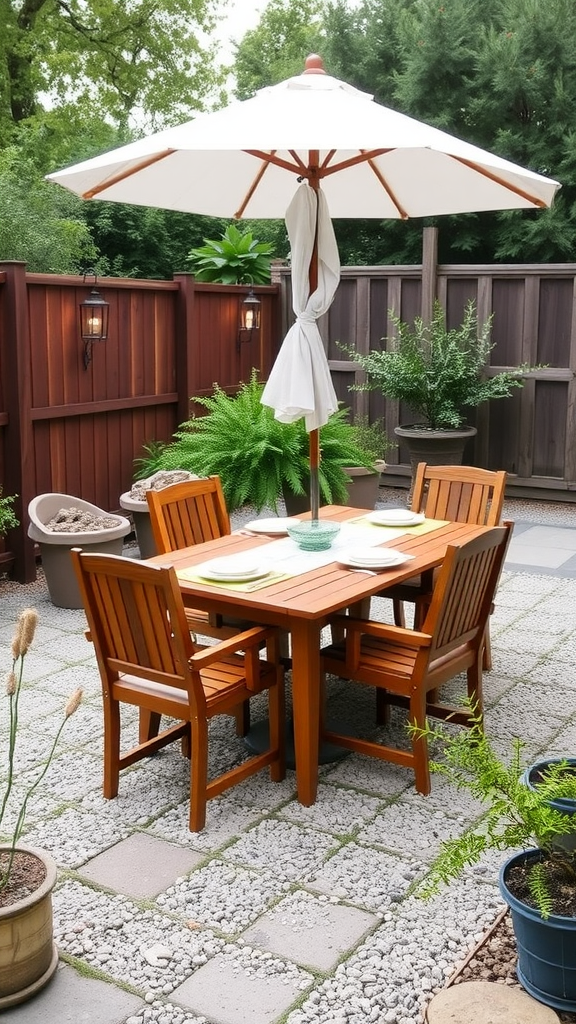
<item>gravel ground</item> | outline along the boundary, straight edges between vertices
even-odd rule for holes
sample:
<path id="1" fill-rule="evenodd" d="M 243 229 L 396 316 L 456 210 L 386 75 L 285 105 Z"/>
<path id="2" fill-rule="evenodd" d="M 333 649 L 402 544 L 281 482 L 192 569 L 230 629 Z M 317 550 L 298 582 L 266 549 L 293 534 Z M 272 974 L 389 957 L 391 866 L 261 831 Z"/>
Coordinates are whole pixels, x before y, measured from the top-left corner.
<path id="1" fill-rule="evenodd" d="M 83 636 L 82 613 L 52 607 L 41 576 L 33 586 L 1 583 L 0 626 L 6 668 L 17 611 L 34 603 L 40 612 L 39 628 L 27 662 L 20 725 L 17 790 L 22 793 L 58 724 L 69 692 L 82 684 L 86 698 L 65 729 L 54 762 L 29 810 L 25 842 L 47 848 L 58 861 L 60 880 L 54 898 L 55 933 L 61 955 L 75 967 L 140 996 L 142 1008 L 117 1024 L 204 1024 L 227 1019 L 213 1005 L 198 1011 L 187 990 L 205 977 L 205 999 L 225 998 L 229 989 L 241 992 L 247 1021 L 289 1024 L 418 1024 L 431 995 L 442 989 L 503 908 L 496 881 L 501 855 L 490 854 L 432 900 L 422 901 L 415 892 L 442 840 L 463 831 L 479 817 L 482 807 L 435 776 L 430 797 L 417 797 L 410 771 L 355 755 L 322 767 L 317 804 L 304 809 L 295 798 L 293 773 L 275 786 L 265 772 L 209 803 L 207 829 L 193 836 L 187 829 L 189 770 L 178 749 L 168 749 L 123 773 L 118 798 L 106 802 L 101 795 L 101 686 L 93 655 Z M 494 667 L 486 680 L 486 725 L 498 748 L 507 752 L 511 735 L 523 734 L 527 762 L 539 755 L 573 754 L 576 744 L 574 579 L 504 572 L 491 625 Z M 372 695 L 344 680 L 330 680 L 329 715 L 374 728 Z M 146 871 L 160 871 L 167 853 L 186 859 L 171 879 L 139 890 L 130 843 L 150 844 Z M 223 770 L 243 754 L 243 745 L 224 718 L 211 729 L 211 769 Z M 494 971 L 496 961 L 513 973 L 511 948 L 497 935 L 469 969 Z M 115 881 L 96 874 L 97 857 L 117 856 Z M 389 738 L 406 743 L 403 717 L 394 713 Z M 375 600 L 372 613 L 390 622 L 389 601 Z M 383 489 L 382 503 L 402 505 L 402 494 Z M 262 1018 L 263 993 L 274 995 L 274 1011 Z M 516 518 L 539 522 L 531 507 L 525 502 Z M 136 733 L 137 717 L 128 714 L 126 732 Z M 275 936 L 274 949 L 262 944 L 262 933 Z M 264 710 L 257 700 L 254 718 Z M 558 513 L 573 516 L 573 506 Z"/>

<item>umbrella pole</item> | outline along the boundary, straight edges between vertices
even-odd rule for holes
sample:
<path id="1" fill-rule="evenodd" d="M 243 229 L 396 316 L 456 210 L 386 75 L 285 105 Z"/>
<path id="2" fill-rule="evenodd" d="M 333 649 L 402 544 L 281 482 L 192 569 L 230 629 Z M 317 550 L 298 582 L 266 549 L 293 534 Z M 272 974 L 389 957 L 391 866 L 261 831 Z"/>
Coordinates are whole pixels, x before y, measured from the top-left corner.
<path id="1" fill-rule="evenodd" d="M 319 520 L 319 476 L 320 454 L 319 432 L 317 428 L 309 432 L 310 495 L 312 520 Z M 309 269 L 309 292 L 311 296 L 318 286 L 318 205 L 317 203 L 316 216 L 316 224 L 314 240 Z M 309 185 L 314 189 L 316 196 L 320 187 L 320 182 L 318 173 L 319 157 L 319 151 L 309 151 Z"/>

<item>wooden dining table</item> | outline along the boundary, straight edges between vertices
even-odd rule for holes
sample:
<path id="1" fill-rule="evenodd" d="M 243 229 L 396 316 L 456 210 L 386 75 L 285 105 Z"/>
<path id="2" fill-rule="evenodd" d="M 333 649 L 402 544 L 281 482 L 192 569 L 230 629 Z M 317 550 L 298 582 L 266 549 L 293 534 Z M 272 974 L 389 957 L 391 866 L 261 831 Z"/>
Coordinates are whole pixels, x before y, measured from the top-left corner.
<path id="1" fill-rule="evenodd" d="M 318 777 L 321 683 L 320 653 L 321 633 L 331 615 L 361 604 L 371 597 L 417 574 L 430 573 L 443 561 L 448 544 L 465 542 L 485 531 L 485 527 L 450 521 L 424 533 L 407 530 L 400 536 L 382 528 L 382 539 L 378 546 L 393 548 L 413 556 L 410 560 L 371 575 L 351 569 L 336 561 L 297 575 L 284 577 L 258 589 L 242 590 L 209 581 L 179 579 L 184 603 L 192 607 L 265 625 L 275 625 L 289 632 L 291 639 L 293 720 L 297 792 L 300 803 L 308 807 L 316 801 Z M 147 559 L 150 564 L 175 566 L 176 571 L 189 570 L 210 558 L 237 554 L 269 544 L 279 538 L 260 534 L 251 534 L 241 529 L 221 538 Z M 345 523 L 364 514 L 357 508 L 331 505 L 320 509 L 320 518 Z"/>

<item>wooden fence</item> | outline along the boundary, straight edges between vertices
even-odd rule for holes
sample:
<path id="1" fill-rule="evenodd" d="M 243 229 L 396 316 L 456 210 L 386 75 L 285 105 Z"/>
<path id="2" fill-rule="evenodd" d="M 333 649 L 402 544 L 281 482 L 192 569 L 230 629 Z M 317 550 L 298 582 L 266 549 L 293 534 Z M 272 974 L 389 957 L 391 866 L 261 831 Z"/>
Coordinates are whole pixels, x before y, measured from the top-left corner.
<path id="1" fill-rule="evenodd" d="M 166 440 L 190 414 L 190 397 L 212 393 L 214 381 L 232 393 L 255 366 L 265 380 L 280 342 L 279 290 L 276 284 L 253 289 L 261 302 L 261 325 L 258 331 L 238 333 L 240 305 L 248 290 L 245 286 L 220 286 L 196 283 L 190 275 L 178 275 L 172 282 L 111 279 L 98 280 L 98 289 L 110 306 L 108 341 L 94 343 L 92 361 L 84 368 L 78 308 L 91 289 L 95 279 L 28 274 L 23 263 L 0 263 L 0 480 L 5 494 L 18 494 L 16 511 L 22 525 L 8 536 L 4 560 L 14 556 L 13 574 L 22 581 L 35 578 L 34 546 L 26 536 L 28 503 L 37 493 L 59 492 L 81 497 L 108 511 L 119 510 L 119 496 L 132 485 L 134 459 L 148 440 Z"/>
<path id="2" fill-rule="evenodd" d="M 22 581 L 35 578 L 34 548 L 26 535 L 28 502 L 37 494 L 52 491 L 80 496 L 111 512 L 119 509 L 119 495 L 131 486 L 134 460 L 147 440 L 166 440 L 190 412 L 190 397 L 211 393 L 215 381 L 232 393 L 255 366 L 264 380 L 292 317 L 289 268 L 277 269 L 278 284 L 254 289 L 263 305 L 260 332 L 238 335 L 239 311 L 247 287 L 196 284 L 190 275 L 177 275 L 172 282 L 100 279 L 97 287 L 110 306 L 109 338 L 94 346 L 93 359 L 85 371 L 77 308 L 90 291 L 92 279 L 29 274 L 22 263 L 0 263 L 0 480 L 5 494 L 18 494 L 16 510 L 23 525 L 8 536 L 4 558 L 14 558 L 13 575 Z M 445 307 L 449 326 L 459 324 L 467 298 L 475 299 L 481 322 L 493 313 L 492 372 L 520 363 L 543 364 L 510 399 L 492 402 L 476 411 L 477 439 L 465 456 L 469 463 L 508 470 L 514 493 L 571 499 L 576 488 L 576 265 L 437 266 L 435 228 L 426 228 L 421 266 L 344 268 L 336 298 L 320 325 L 338 397 L 358 415 L 384 419 L 390 437 L 396 424 L 409 421 L 409 411 L 373 392 L 349 392 L 349 385 L 362 379 L 358 367 L 343 355 L 338 341 L 366 352 L 392 331 L 388 311 L 393 308 L 405 320 L 429 315 L 436 295 Z M 403 446 L 388 455 L 390 483 L 404 483 L 410 469 Z"/>
<path id="3" fill-rule="evenodd" d="M 493 350 L 488 374 L 521 364 L 546 366 L 531 373 L 523 386 L 508 399 L 494 401 L 473 411 L 468 421 L 479 430 L 465 455 L 466 462 L 487 468 L 507 470 L 510 475 L 509 493 L 555 498 L 573 498 L 576 485 L 576 264 L 548 265 L 436 265 L 437 228 L 425 228 L 422 265 L 342 268 L 341 282 L 333 303 L 320 326 L 338 398 L 353 408 L 353 414 L 384 420 L 390 438 L 397 424 L 414 422 L 409 410 L 375 392 L 349 392 L 350 385 L 364 381 L 363 372 L 338 348 L 338 343 L 352 346 L 362 353 L 382 347 L 382 338 L 394 332 L 388 313 L 390 309 L 409 322 L 417 315 L 429 318 L 435 296 L 446 310 L 448 327 L 459 325 L 467 299 L 475 300 L 480 323 L 493 315 Z M 410 475 L 408 452 L 401 446 L 387 455 L 389 481 L 398 482 Z M 281 272 L 283 327 L 287 325 L 291 299 L 289 271 Z"/>

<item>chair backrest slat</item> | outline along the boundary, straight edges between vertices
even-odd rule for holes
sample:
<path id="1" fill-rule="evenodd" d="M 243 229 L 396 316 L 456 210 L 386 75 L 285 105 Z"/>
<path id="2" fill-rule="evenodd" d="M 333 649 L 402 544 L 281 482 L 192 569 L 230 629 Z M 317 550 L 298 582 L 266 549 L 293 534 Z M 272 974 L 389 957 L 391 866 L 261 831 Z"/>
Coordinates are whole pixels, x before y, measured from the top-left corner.
<path id="1" fill-rule="evenodd" d="M 431 604 L 423 625 L 423 631 L 434 636 L 430 655 L 432 659 L 463 643 L 478 639 L 483 635 L 512 531 L 512 524 L 508 523 L 501 527 L 492 529 L 487 533 L 462 545 L 450 546 L 436 580 Z"/>
<path id="2" fill-rule="evenodd" d="M 159 491 L 147 491 L 146 496 L 150 514 L 151 526 L 156 548 L 159 554 L 165 553 L 221 537 L 230 533 L 230 522 L 219 476 L 189 481 L 172 485 Z"/>
<path id="3" fill-rule="evenodd" d="M 495 472 L 468 466 L 431 466 L 425 463 L 420 463 L 417 469 L 411 508 L 418 512 L 424 511 L 428 518 L 495 526 L 500 523 L 505 492 L 506 474 L 503 470 Z"/>
<path id="4" fill-rule="evenodd" d="M 189 670 L 188 661 L 195 649 L 186 621 L 185 612 L 174 569 L 143 564 L 131 559 L 111 555 L 84 553 L 74 548 L 72 555 L 91 634 L 100 666 L 109 680 L 123 673 L 156 680 L 168 686 L 188 690 L 192 702 L 197 701 L 203 707 L 205 699 L 201 684 Z"/>

